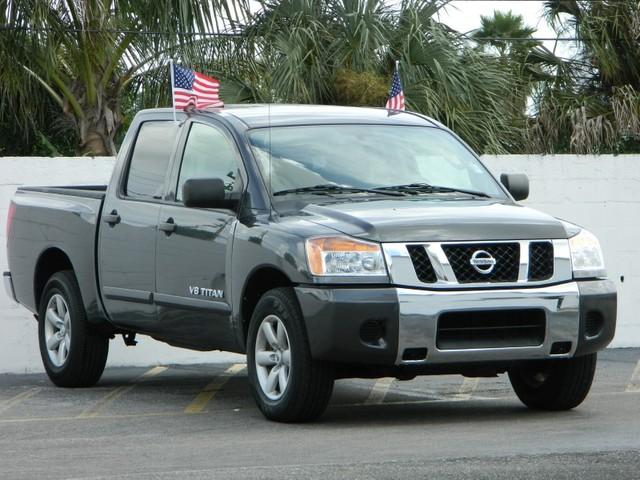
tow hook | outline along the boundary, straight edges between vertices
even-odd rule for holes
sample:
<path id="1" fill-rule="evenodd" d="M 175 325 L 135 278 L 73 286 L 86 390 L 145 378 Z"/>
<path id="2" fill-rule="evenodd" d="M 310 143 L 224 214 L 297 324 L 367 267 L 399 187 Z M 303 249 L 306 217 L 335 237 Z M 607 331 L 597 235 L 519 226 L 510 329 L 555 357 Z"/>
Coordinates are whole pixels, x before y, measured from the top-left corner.
<path id="1" fill-rule="evenodd" d="M 136 332 L 128 332 L 122 334 L 123 340 L 126 346 L 136 346 L 138 342 L 135 340 L 136 336 Z"/>

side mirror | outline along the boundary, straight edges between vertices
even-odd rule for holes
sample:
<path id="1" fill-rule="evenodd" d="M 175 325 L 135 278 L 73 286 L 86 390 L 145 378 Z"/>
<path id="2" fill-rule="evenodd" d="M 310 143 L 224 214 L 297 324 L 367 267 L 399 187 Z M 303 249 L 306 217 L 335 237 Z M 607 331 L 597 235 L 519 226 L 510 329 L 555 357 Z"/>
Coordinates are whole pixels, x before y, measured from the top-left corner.
<path id="1" fill-rule="evenodd" d="M 528 177 L 524 174 L 508 174 L 502 173 L 500 179 L 501 183 L 503 184 L 516 201 L 523 200 L 529 197 L 529 182 Z"/>
<path id="2" fill-rule="evenodd" d="M 184 183 L 182 192 L 183 202 L 186 207 L 212 208 L 229 208 L 229 203 L 225 198 L 225 190 L 223 180 L 218 178 L 196 178 L 189 179 Z"/>

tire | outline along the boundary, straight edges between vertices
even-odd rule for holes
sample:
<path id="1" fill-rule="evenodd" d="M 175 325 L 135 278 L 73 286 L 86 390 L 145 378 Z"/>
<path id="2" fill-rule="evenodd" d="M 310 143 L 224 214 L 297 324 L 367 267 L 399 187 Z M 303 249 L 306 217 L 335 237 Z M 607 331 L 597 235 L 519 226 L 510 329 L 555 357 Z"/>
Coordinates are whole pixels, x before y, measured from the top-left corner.
<path id="1" fill-rule="evenodd" d="M 53 274 L 46 284 L 40 301 L 38 329 L 40 352 L 45 369 L 51 381 L 59 387 L 88 387 L 94 385 L 100 378 L 104 370 L 108 354 L 109 338 L 93 331 L 88 324 L 77 281 L 72 271 L 63 271 Z M 47 346 L 48 340 L 53 348 L 50 350 Z"/>
<path id="2" fill-rule="evenodd" d="M 334 381 L 333 373 L 329 366 L 312 358 L 302 314 L 293 290 L 289 288 L 276 288 L 265 293 L 259 301 L 252 316 L 248 332 L 247 351 L 248 374 L 253 396 L 259 408 L 267 419 L 283 422 L 303 422 L 317 419 L 325 411 L 332 393 Z M 269 376 L 278 368 L 277 384 L 271 383 L 273 388 L 269 389 Z M 275 347 L 265 333 L 269 324 L 276 341 Z M 260 365 L 255 361 L 260 358 Z"/>
<path id="3" fill-rule="evenodd" d="M 576 407 L 583 402 L 590 390 L 596 369 L 597 353 L 564 360 L 551 360 L 533 363 L 514 368 L 509 371 L 509 379 L 516 394 L 523 403 L 530 408 L 544 410 L 568 410 Z"/>

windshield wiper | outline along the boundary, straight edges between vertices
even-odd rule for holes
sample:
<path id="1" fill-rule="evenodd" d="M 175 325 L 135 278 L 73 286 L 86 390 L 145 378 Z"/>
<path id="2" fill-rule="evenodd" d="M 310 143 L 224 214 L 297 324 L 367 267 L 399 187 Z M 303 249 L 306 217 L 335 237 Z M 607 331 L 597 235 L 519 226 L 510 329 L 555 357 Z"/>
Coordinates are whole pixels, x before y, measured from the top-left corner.
<path id="1" fill-rule="evenodd" d="M 489 194 L 483 192 L 471 190 L 433 185 L 425 183 L 412 183 L 410 184 L 398 185 L 382 187 L 377 187 L 376 190 L 385 190 L 416 194 L 423 193 L 461 193 L 478 197 L 487 198 L 492 198 Z"/>
<path id="2" fill-rule="evenodd" d="M 405 194 L 401 192 L 377 189 L 369 189 L 336 184 L 321 184 L 318 185 L 280 190 L 273 193 L 274 196 L 301 193 L 323 194 L 340 193 L 372 193 L 393 196 L 404 196 Z"/>

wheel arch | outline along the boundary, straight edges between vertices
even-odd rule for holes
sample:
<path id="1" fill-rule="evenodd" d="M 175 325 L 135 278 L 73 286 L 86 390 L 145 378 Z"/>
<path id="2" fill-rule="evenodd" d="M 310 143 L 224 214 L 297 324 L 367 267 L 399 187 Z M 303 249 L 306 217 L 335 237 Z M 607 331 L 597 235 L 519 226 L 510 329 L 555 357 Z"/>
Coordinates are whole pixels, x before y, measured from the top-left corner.
<path id="1" fill-rule="evenodd" d="M 43 251 L 40 255 L 36 263 L 34 274 L 34 306 L 39 309 L 41 299 L 46 283 L 55 273 L 66 270 L 71 270 L 75 277 L 75 270 L 69 257 L 64 251 L 57 247 L 50 247 Z"/>
<path id="2" fill-rule="evenodd" d="M 264 293 L 274 288 L 293 286 L 296 284 L 280 269 L 272 265 L 262 265 L 254 269 L 249 275 L 243 286 L 240 302 L 240 317 L 242 325 L 242 339 L 245 346 L 247 337 L 249 324 L 253 313 L 258 302 Z"/>

